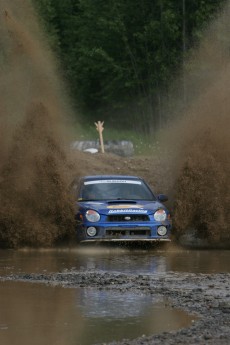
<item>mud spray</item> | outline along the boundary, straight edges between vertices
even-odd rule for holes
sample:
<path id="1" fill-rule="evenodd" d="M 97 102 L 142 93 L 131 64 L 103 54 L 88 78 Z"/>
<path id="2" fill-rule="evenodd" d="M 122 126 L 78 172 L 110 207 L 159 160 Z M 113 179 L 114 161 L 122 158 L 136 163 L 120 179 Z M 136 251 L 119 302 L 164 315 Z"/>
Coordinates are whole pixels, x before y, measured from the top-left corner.
<path id="1" fill-rule="evenodd" d="M 211 243 L 230 243 L 229 227 L 230 221 L 230 185 L 229 181 L 230 171 L 230 42 L 230 2 L 228 2 L 224 10 L 216 21 L 206 33 L 200 47 L 196 49 L 187 64 L 188 71 L 184 77 L 184 81 L 187 103 L 186 109 L 171 130 L 167 134 L 172 138 L 170 144 L 173 160 L 172 169 L 177 179 L 173 187 L 174 203 L 174 224 L 178 236 L 186 232 L 194 235 L 199 238 L 205 238 Z"/>
<path id="2" fill-rule="evenodd" d="M 69 136 L 64 130 L 66 118 L 71 117 L 71 110 L 61 82 L 56 73 L 56 64 L 41 32 L 29 0 L 0 0 L 0 79 L 0 246 L 12 247 L 25 246 L 49 246 L 65 238 L 70 238 L 73 233 L 74 203 L 70 196 L 69 185 L 73 177 L 71 173 L 77 171 L 73 165 L 68 149 L 69 145 L 63 140 Z M 184 85 L 186 109 L 166 135 L 170 138 L 171 164 L 167 159 L 167 170 L 162 166 L 160 171 L 167 171 L 164 181 L 168 181 L 167 191 L 171 186 L 174 203 L 174 225 L 178 237 L 186 231 L 215 243 L 229 241 L 230 205 L 229 175 L 230 169 L 230 137 L 229 133 L 230 117 L 230 20 L 230 4 L 228 3 L 223 13 L 207 32 L 201 46 L 195 50 L 187 65 L 188 72 L 184 75 Z M 178 105 L 178 112 L 182 107 Z"/>
<path id="3" fill-rule="evenodd" d="M 65 132 L 65 121 L 62 116 L 71 117 L 71 111 L 67 105 L 67 98 L 55 68 L 56 64 L 49 50 L 41 33 L 30 1 L 24 0 L 15 0 L 7 1 L 1 0 L 0 5 L 0 76 L 1 80 L 0 87 L 0 228 L 0 246 L 13 247 L 30 245 L 35 246 L 48 246 L 66 238 L 70 238 L 73 231 L 74 203 L 70 196 L 69 187 L 73 165 L 63 138 L 67 137 Z"/>

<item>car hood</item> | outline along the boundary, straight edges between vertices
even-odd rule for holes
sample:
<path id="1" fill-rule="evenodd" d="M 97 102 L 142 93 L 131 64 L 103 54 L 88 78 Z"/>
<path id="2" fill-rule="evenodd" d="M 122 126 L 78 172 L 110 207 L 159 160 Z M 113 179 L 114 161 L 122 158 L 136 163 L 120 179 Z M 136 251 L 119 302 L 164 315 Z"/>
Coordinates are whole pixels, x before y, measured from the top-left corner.
<path id="1" fill-rule="evenodd" d="M 165 208 L 160 202 L 156 201 L 136 201 L 128 200 L 122 201 L 124 200 L 121 200 L 117 201 L 108 201 L 110 202 L 95 201 L 79 202 L 80 209 L 92 209 L 97 211 L 101 214 L 107 215 L 118 214 L 150 214 L 154 213 L 157 209 L 162 208 L 166 209 Z"/>

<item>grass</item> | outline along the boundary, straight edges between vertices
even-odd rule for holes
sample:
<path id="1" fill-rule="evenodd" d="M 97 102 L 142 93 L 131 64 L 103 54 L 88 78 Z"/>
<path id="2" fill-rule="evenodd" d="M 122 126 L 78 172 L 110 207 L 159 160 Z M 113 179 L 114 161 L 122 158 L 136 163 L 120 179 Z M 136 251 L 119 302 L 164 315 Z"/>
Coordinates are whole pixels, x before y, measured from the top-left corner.
<path id="1" fill-rule="evenodd" d="M 159 142 L 151 137 L 129 130 L 113 129 L 114 128 L 105 127 L 103 133 L 104 141 L 111 140 L 127 140 L 133 142 L 135 155 L 140 155 L 144 156 L 156 153 L 159 149 Z M 99 136 L 95 126 L 91 125 L 85 125 L 77 128 L 76 135 L 76 140 L 98 140 Z"/>

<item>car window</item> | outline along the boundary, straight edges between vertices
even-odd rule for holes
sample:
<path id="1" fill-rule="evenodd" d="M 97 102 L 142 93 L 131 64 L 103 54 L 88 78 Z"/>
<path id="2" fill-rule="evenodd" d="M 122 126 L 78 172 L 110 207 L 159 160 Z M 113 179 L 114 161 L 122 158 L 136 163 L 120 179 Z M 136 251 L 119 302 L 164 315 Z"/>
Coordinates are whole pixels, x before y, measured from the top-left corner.
<path id="1" fill-rule="evenodd" d="M 117 180 L 112 181 L 108 180 L 96 180 L 94 181 L 85 181 L 82 187 L 79 197 L 86 201 L 89 200 L 121 200 L 119 199 L 126 200 L 155 200 L 154 196 L 148 187 L 141 181 L 128 181 L 130 180 L 122 181 Z"/>

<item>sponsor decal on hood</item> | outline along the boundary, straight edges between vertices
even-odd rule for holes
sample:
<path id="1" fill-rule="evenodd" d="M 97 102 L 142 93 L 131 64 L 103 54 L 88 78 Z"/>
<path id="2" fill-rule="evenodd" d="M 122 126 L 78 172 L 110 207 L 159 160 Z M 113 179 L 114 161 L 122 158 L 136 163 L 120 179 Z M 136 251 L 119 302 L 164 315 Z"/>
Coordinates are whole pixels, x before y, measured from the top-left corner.
<path id="1" fill-rule="evenodd" d="M 108 204 L 108 202 L 91 201 L 83 202 L 80 201 L 79 204 L 80 208 L 94 209 L 95 210 L 101 214 L 105 214 L 103 215 L 110 214 L 129 214 L 127 213 L 136 214 L 151 214 L 155 212 L 158 208 L 162 208 L 162 205 L 158 202 L 141 201 L 139 200 L 137 204 L 133 204 L 129 202 L 124 204 L 121 200 L 121 202 L 112 204 Z"/>
<path id="2" fill-rule="evenodd" d="M 110 209 L 108 213 L 108 214 L 121 213 L 137 213 L 144 214 L 148 212 L 147 210 L 141 209 L 133 209 L 127 208 L 123 209 L 119 208 L 120 209 Z"/>

